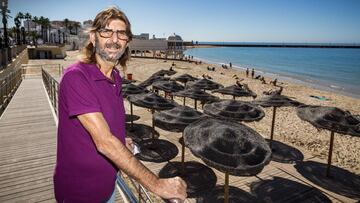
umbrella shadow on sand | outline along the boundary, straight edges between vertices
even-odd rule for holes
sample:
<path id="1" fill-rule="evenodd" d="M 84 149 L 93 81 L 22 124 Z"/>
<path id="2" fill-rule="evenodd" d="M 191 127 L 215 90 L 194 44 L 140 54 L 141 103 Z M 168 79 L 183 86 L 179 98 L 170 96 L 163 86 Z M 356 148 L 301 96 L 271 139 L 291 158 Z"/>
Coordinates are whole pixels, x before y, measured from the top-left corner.
<path id="1" fill-rule="evenodd" d="M 330 177 L 327 177 L 325 173 L 327 166 L 327 164 L 311 161 L 307 161 L 303 162 L 298 162 L 295 166 L 296 170 L 304 177 L 313 183 L 325 189 L 333 192 L 337 194 L 341 195 L 358 200 L 360 200 L 360 176 L 350 172 L 346 170 L 335 166 L 331 166 L 332 173 Z"/>
<path id="2" fill-rule="evenodd" d="M 150 126 L 142 124 L 133 124 L 133 127 L 131 127 L 131 124 L 126 123 L 126 136 L 132 138 L 135 142 L 139 142 L 146 139 L 153 138 L 151 137 L 157 138 L 159 137 L 159 133 Z"/>
<path id="3" fill-rule="evenodd" d="M 203 193 L 211 190 L 216 186 L 217 178 L 213 170 L 205 165 L 198 162 L 192 161 L 188 161 L 190 162 L 185 162 L 185 169 L 183 174 L 182 169 L 182 162 L 170 162 L 167 164 L 160 170 L 159 175 L 160 178 L 169 178 L 177 176 L 181 177 L 185 181 L 187 185 L 187 192 L 188 198 L 192 198 L 197 197 Z"/>
<path id="4" fill-rule="evenodd" d="M 201 196 L 197 198 L 196 202 L 199 203 L 224 203 L 224 198 L 225 200 L 224 193 L 224 186 L 220 185 L 214 188 L 214 189 L 202 194 Z M 262 202 L 260 201 L 259 201 L 253 196 L 249 193 L 236 187 L 230 186 L 229 187 L 229 203 L 237 203 L 258 202 Z"/>
<path id="5" fill-rule="evenodd" d="M 279 177 L 274 177 L 271 179 L 263 180 L 256 182 L 251 183 L 251 193 L 259 200 L 263 202 L 317 202 L 321 203 L 326 202 L 331 202 L 331 200 L 319 190 L 316 188 L 297 182 L 287 179 Z"/>
<path id="6" fill-rule="evenodd" d="M 130 120 L 135 121 L 140 119 L 140 116 L 136 115 L 126 114 L 125 121 L 125 122 L 129 123 L 127 122 L 131 122 L 132 121 Z"/>
<path id="7" fill-rule="evenodd" d="M 273 140 L 272 143 L 272 161 L 278 162 L 281 163 L 287 163 L 291 164 L 299 161 L 303 161 L 304 157 L 303 153 L 299 150 L 291 146 L 278 141 Z M 269 142 L 271 141 L 269 139 L 265 139 Z"/>

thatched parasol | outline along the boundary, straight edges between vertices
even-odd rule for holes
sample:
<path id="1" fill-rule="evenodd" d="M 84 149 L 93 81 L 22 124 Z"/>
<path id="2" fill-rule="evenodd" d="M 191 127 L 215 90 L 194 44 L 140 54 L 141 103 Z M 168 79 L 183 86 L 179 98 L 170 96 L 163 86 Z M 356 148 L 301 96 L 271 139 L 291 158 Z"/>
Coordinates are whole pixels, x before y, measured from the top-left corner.
<path id="1" fill-rule="evenodd" d="M 252 129 L 240 123 L 230 122 L 208 117 L 204 117 L 186 127 L 184 131 L 184 140 L 185 144 L 192 152 L 196 156 L 202 159 L 206 164 L 215 168 L 225 173 L 225 199 L 228 199 L 228 184 L 229 174 L 240 176 L 250 176 L 255 175 L 261 172 L 265 165 L 269 163 L 271 159 L 271 150 L 262 136 Z"/>
<path id="2" fill-rule="evenodd" d="M 186 87 L 186 83 L 190 81 L 195 81 L 199 79 L 188 74 L 183 74 L 179 76 L 174 78 L 175 81 L 180 81 L 178 82 L 184 83 L 184 84 Z"/>
<path id="3" fill-rule="evenodd" d="M 173 108 L 177 105 L 175 102 L 168 100 L 153 93 L 145 93 L 141 94 L 130 95 L 128 98 L 128 99 L 130 103 L 131 111 L 131 115 L 132 113 L 132 104 L 145 108 L 151 109 L 151 113 L 153 114 L 155 110 L 165 110 Z M 154 122 L 152 125 L 154 129 Z"/>
<path id="4" fill-rule="evenodd" d="M 167 93 L 172 93 L 177 92 L 183 90 L 184 90 L 184 86 L 181 85 L 174 81 L 168 80 L 170 81 L 158 81 L 153 83 L 152 85 L 154 89 L 156 89 L 161 90 L 165 92 L 165 94 Z M 172 94 L 171 94 L 171 98 L 173 97 Z"/>
<path id="5" fill-rule="evenodd" d="M 286 96 L 282 95 L 275 94 L 273 95 L 267 96 L 258 100 L 252 102 L 255 104 L 260 105 L 264 107 L 273 107 L 273 113 L 271 129 L 270 142 L 270 146 L 271 148 L 273 138 L 274 130 L 275 119 L 276 115 L 276 111 L 277 107 L 293 106 L 297 106 L 301 105 L 301 103 L 293 100 Z"/>
<path id="6" fill-rule="evenodd" d="M 191 85 L 192 88 L 196 88 L 206 90 L 212 90 L 216 89 L 221 88 L 224 86 L 220 84 L 204 78 L 196 81 L 192 84 Z"/>
<path id="7" fill-rule="evenodd" d="M 215 92 L 227 95 L 232 95 L 233 97 L 234 100 L 235 98 L 236 97 L 251 97 L 256 98 L 257 96 L 257 94 L 252 91 L 246 86 L 239 87 L 238 85 L 233 85 L 231 86 L 230 86 L 218 89 L 213 90 L 212 92 L 215 93 Z"/>
<path id="8" fill-rule="evenodd" d="M 160 112 L 156 112 L 154 115 L 154 125 L 162 129 L 173 132 L 183 132 L 185 128 L 185 127 L 194 122 L 204 116 L 203 115 L 203 114 L 189 107 L 185 106 L 178 106 L 168 110 Z M 185 156 L 184 152 L 185 150 L 185 146 L 183 142 L 182 144 L 182 160 L 181 158 L 183 172 L 184 172 L 185 166 L 184 167 Z"/>
<path id="9" fill-rule="evenodd" d="M 355 136 L 360 136 L 360 121 L 355 117 L 351 115 L 349 111 L 344 111 L 336 107 L 320 106 L 316 106 L 302 105 L 297 108 L 297 114 L 301 119 L 310 123 L 318 128 L 325 129 L 331 131 L 330 144 L 328 158 L 328 165 L 326 175 L 329 176 L 331 164 L 333 146 L 334 138 L 334 133 L 345 134 Z"/>
<path id="10" fill-rule="evenodd" d="M 122 96 L 125 98 L 129 96 L 129 95 L 136 94 L 144 93 L 148 92 L 147 90 L 143 88 L 133 84 L 126 84 L 122 85 Z"/>
<path id="11" fill-rule="evenodd" d="M 204 106 L 204 113 L 222 119 L 224 119 L 242 121 L 250 122 L 253 121 L 258 121 L 262 119 L 265 115 L 264 111 L 259 107 L 258 106 L 248 102 L 237 101 L 235 100 L 221 100 L 223 101 L 215 102 L 211 103 Z"/>
<path id="12" fill-rule="evenodd" d="M 194 106 L 196 110 L 197 108 L 197 102 L 198 100 L 204 102 L 211 102 L 218 101 L 219 99 L 219 98 L 199 89 L 195 88 L 188 88 L 190 89 L 185 89 L 185 90 L 174 93 L 172 94 L 175 96 L 184 97 L 184 106 L 185 104 L 185 97 L 191 98 L 195 100 Z"/>

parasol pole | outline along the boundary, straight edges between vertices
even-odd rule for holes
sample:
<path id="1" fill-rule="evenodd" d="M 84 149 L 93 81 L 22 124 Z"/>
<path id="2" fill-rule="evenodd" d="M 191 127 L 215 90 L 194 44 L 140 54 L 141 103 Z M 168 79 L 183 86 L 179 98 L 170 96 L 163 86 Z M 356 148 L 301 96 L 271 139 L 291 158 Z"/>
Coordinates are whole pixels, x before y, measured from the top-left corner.
<path id="1" fill-rule="evenodd" d="M 270 147 L 272 150 L 272 143 L 273 139 L 274 127 L 275 122 L 276 110 L 276 106 L 274 106 L 273 109 L 273 115 L 271 128 L 270 143 Z"/>
<path id="2" fill-rule="evenodd" d="M 182 173 L 184 176 L 185 172 L 185 146 L 183 132 L 182 133 L 182 140 L 183 140 L 181 144 L 182 144 L 182 152 L 181 157 L 182 169 Z"/>
<path id="3" fill-rule="evenodd" d="M 130 106 L 131 116 L 131 129 L 133 129 L 133 107 L 132 102 L 130 102 Z"/>
<path id="4" fill-rule="evenodd" d="M 155 129 L 154 120 L 154 111 L 156 110 L 152 109 L 151 108 L 152 120 L 152 125 L 153 131 Z M 154 138 L 154 137 L 153 136 L 153 138 Z"/>
<path id="5" fill-rule="evenodd" d="M 229 172 L 226 172 L 225 175 L 225 179 L 224 194 L 224 203 L 229 203 Z"/>
<path id="6" fill-rule="evenodd" d="M 185 98 L 187 97 L 183 97 L 183 106 L 185 106 Z"/>
<path id="7" fill-rule="evenodd" d="M 233 100 L 236 100 L 235 95 L 233 95 Z"/>
<path id="8" fill-rule="evenodd" d="M 332 158 L 333 145 L 334 139 L 334 131 L 331 131 L 330 145 L 329 150 L 328 158 L 328 162 L 326 174 L 327 177 L 330 177 L 330 170 Z"/>
<path id="9" fill-rule="evenodd" d="M 195 98 L 194 103 L 195 110 L 197 110 L 197 100 Z"/>

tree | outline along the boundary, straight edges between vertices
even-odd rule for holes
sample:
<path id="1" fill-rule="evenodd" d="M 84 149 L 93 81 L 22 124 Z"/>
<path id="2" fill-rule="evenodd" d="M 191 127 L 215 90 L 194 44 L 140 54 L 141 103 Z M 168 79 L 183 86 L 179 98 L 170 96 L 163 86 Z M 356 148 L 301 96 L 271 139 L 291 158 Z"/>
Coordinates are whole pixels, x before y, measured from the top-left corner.
<path id="1" fill-rule="evenodd" d="M 16 40 L 18 45 L 22 43 L 19 42 L 21 42 L 20 37 L 20 31 L 21 21 L 18 16 L 14 18 L 14 23 L 16 27 Z"/>
<path id="2" fill-rule="evenodd" d="M 2 20 L 4 31 L 4 47 L 7 48 L 9 47 L 9 39 L 7 29 L 7 19 L 10 17 L 12 17 L 7 14 L 10 13 L 10 10 L 6 9 L 2 9 L 1 14 L 2 12 Z"/>
<path id="3" fill-rule="evenodd" d="M 30 32 L 30 20 L 32 20 L 32 15 L 31 14 L 27 12 L 24 16 L 24 17 L 27 21 L 28 25 L 27 28 L 28 26 L 28 36 Z"/>
<path id="4" fill-rule="evenodd" d="M 76 34 L 77 36 L 78 34 L 78 30 L 81 26 L 79 22 L 74 22 L 73 26 L 74 26 Z"/>
<path id="5" fill-rule="evenodd" d="M 48 32 L 49 32 L 51 26 L 49 18 L 45 18 L 43 24 L 44 22 L 43 26 L 44 24 L 45 32 L 45 36 L 46 42 L 49 42 Z"/>

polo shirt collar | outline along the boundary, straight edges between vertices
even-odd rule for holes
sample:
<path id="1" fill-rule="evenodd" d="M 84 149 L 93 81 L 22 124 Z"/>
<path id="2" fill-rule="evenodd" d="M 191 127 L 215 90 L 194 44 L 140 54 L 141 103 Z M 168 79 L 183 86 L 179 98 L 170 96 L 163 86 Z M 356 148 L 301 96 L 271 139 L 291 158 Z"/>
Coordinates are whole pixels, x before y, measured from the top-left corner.
<path id="1" fill-rule="evenodd" d="M 111 82 L 113 82 L 105 76 L 100 70 L 97 66 L 96 64 L 92 64 L 90 67 L 89 71 L 91 78 L 95 81 L 107 80 Z M 119 80 L 117 76 L 119 74 L 118 70 L 114 67 L 112 71 L 112 74 L 114 78 L 115 82 Z"/>

